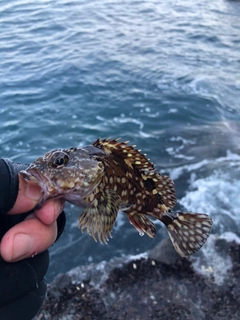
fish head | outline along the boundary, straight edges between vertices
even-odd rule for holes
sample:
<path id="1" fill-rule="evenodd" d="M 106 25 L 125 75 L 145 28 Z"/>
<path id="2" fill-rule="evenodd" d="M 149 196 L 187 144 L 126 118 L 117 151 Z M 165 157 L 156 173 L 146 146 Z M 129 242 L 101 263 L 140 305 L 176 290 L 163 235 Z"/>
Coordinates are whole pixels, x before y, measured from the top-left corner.
<path id="1" fill-rule="evenodd" d="M 75 148 L 68 149 L 56 149 L 47 153 L 42 157 L 39 158 L 29 165 L 29 167 L 19 173 L 27 180 L 36 181 L 43 191 L 43 197 L 38 205 L 39 208 L 44 204 L 46 200 L 54 198 L 61 198 L 74 204 L 80 205 L 84 205 L 84 200 L 98 185 L 101 180 L 104 170 L 102 162 L 95 159 L 87 150 Z"/>

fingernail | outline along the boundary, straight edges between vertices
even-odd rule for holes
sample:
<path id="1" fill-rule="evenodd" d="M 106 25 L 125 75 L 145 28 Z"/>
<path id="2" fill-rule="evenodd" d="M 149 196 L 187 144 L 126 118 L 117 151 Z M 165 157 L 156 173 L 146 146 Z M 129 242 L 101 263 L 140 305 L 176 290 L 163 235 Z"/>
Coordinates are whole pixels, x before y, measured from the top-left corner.
<path id="1" fill-rule="evenodd" d="M 14 238 L 13 256 L 12 259 L 15 260 L 19 260 L 20 258 L 24 258 L 30 255 L 33 251 L 33 247 L 34 245 L 33 240 L 29 235 L 19 233 L 21 234 L 16 234 Z"/>
<path id="2" fill-rule="evenodd" d="M 28 183 L 26 190 L 26 197 L 27 197 L 32 200 L 37 201 L 39 201 L 42 197 L 42 192 L 40 188 L 37 184 L 33 183 Z"/>

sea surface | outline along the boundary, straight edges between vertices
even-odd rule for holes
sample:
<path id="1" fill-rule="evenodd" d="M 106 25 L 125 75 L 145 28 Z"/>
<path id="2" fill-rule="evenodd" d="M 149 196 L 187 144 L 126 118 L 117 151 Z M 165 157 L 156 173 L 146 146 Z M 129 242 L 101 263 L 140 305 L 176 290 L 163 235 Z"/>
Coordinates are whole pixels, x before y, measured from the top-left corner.
<path id="1" fill-rule="evenodd" d="M 129 140 L 149 156 L 160 172 L 171 176 L 176 186 L 178 201 L 176 209 L 207 213 L 213 217 L 214 223 L 212 234 L 201 252 L 207 266 L 211 265 L 216 271 L 220 283 L 222 274 L 231 266 L 231 260 L 222 258 L 213 246 L 213 239 L 219 237 L 232 238 L 239 242 L 240 234 L 240 10 L 240 2 L 223 0 L 202 1 L 184 0 L 128 0 L 74 1 L 62 0 L 56 1 L 2 0 L 0 9 L 0 157 L 8 157 L 17 162 L 29 163 L 53 148 L 76 146 L 80 147 L 89 144 L 99 137 L 109 137 Z M 81 233 L 77 227 L 77 219 L 83 209 L 66 204 L 67 224 L 62 237 L 50 248 L 51 262 L 47 277 L 49 282 L 59 273 L 65 272 L 76 266 L 109 259 L 115 256 L 140 254 L 152 248 L 168 235 L 162 223 L 157 222 L 157 237 L 151 240 L 147 235 L 141 237 L 129 223 L 123 213 L 119 214 L 112 233 L 113 238 L 105 245 L 95 242 L 89 235 Z M 196 254 L 196 268 L 203 270 L 201 266 Z"/>

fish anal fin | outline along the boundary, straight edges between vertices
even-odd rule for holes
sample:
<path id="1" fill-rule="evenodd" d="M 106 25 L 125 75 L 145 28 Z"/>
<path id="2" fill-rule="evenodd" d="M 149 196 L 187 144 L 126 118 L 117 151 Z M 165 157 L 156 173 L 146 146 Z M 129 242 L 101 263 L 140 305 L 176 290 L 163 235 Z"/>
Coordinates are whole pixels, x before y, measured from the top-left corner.
<path id="1" fill-rule="evenodd" d="M 211 231 L 212 225 L 212 221 L 211 217 L 205 214 L 197 214 L 177 212 L 169 212 L 164 215 L 161 220 L 166 226 L 169 235 L 175 249 L 180 256 L 185 257 L 192 254 L 196 252 L 203 246 L 207 239 Z"/>
<path id="2" fill-rule="evenodd" d="M 125 213 L 126 213 L 130 223 L 134 226 L 141 236 L 144 233 L 146 233 L 149 237 L 154 238 L 156 234 L 156 230 L 154 225 L 152 221 L 145 215 L 147 214 L 140 213 L 136 213 L 129 211 L 131 210 L 126 210 Z"/>
<path id="3" fill-rule="evenodd" d="M 111 232 L 116 219 L 117 215 L 120 205 L 120 197 L 112 190 L 106 190 L 104 193 L 98 194 L 98 198 L 93 201 L 92 205 L 85 208 L 83 212 L 79 218 L 79 227 L 83 233 L 83 229 L 87 229 L 87 233 L 93 237 L 95 241 L 99 240 L 101 242 L 107 242 L 109 237 L 111 237 Z"/>

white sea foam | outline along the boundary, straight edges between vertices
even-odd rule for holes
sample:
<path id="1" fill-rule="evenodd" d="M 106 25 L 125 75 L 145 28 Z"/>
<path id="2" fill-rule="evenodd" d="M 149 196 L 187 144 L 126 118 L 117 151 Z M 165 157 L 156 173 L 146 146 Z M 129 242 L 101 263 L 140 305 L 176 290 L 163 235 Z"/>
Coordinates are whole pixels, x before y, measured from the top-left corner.
<path id="1" fill-rule="evenodd" d="M 211 161 L 205 159 L 197 163 L 190 164 L 175 168 L 172 171 L 171 169 L 170 175 L 171 179 L 175 180 L 179 178 L 180 176 L 186 172 L 189 172 L 197 170 L 206 165 Z"/>
<path id="2" fill-rule="evenodd" d="M 194 256 L 190 257 L 193 263 L 193 267 L 195 271 L 205 276 L 205 277 L 212 278 L 217 285 L 222 285 L 224 281 L 228 276 L 229 272 L 232 268 L 233 263 L 231 258 L 225 250 L 221 253 L 217 251 L 215 246 L 216 240 L 223 239 L 229 242 L 234 242 L 240 245 L 240 239 L 235 233 L 231 232 L 225 232 L 219 236 L 217 235 L 210 235 L 210 236 L 206 243 L 198 254 L 198 257 Z"/>
<path id="3" fill-rule="evenodd" d="M 186 196 L 180 200 L 180 204 L 188 210 L 195 212 L 204 212 L 212 215 L 215 223 L 219 223 L 221 219 L 221 215 L 228 215 L 235 223 L 240 221 L 240 217 L 239 213 L 240 203 L 239 193 L 240 187 L 240 181 L 236 179 L 228 172 L 223 172 L 220 170 L 215 170 L 212 175 L 206 178 L 195 179 L 196 176 L 192 176 L 191 187 L 191 191 L 187 192 Z"/>
<path id="4" fill-rule="evenodd" d="M 217 159 L 205 159 L 199 162 L 185 165 L 172 169 L 170 173 L 170 177 L 174 180 L 179 178 L 182 175 L 187 172 L 193 172 L 200 169 L 205 166 L 214 164 L 219 163 L 227 163 L 228 166 L 239 166 L 240 164 L 240 156 L 237 154 L 230 152 L 232 151 L 227 150 L 226 152 L 226 156 L 225 157 L 221 157 Z"/>
<path id="5" fill-rule="evenodd" d="M 193 261 L 193 267 L 195 271 L 205 276 L 206 277 L 213 278 L 214 282 L 218 285 L 222 285 L 226 277 L 228 272 L 232 267 L 232 260 L 230 256 L 226 254 L 221 255 L 216 251 L 215 247 L 215 243 L 217 236 L 213 235 L 210 235 L 206 243 L 201 250 L 201 255 L 197 257 L 193 257 L 189 258 Z"/>
<path id="6" fill-rule="evenodd" d="M 228 242 L 234 242 L 238 244 L 240 244 L 240 237 L 238 237 L 235 233 L 231 232 L 225 232 L 218 238 L 226 240 Z"/>
<path id="7" fill-rule="evenodd" d="M 134 118 L 126 117 L 123 115 L 120 117 L 115 117 L 114 116 L 113 121 L 118 124 L 133 123 L 139 125 L 140 130 L 142 130 L 144 126 L 143 122 Z"/>
<path id="8" fill-rule="evenodd" d="M 238 235 L 240 231 L 240 213 L 239 215 L 240 201 L 239 193 L 240 187 L 240 173 L 239 168 L 240 160 L 240 156 L 227 150 L 226 156 L 215 159 L 206 159 L 194 164 L 184 166 L 174 169 L 171 173 L 172 179 L 177 179 L 186 172 L 190 172 L 190 189 L 186 194 L 179 202 L 187 211 L 194 212 L 206 213 L 211 215 L 213 219 L 213 231 L 206 243 L 198 254 L 192 257 L 193 265 L 196 271 L 208 277 L 212 277 L 215 283 L 219 285 L 223 283 L 228 271 L 232 268 L 232 259 L 224 249 L 220 252 L 216 248 L 215 244 L 217 239 L 224 239 L 229 242 L 234 241 L 240 245 L 240 239 Z M 206 172 L 210 172 L 210 175 L 206 177 Z"/>
<path id="9" fill-rule="evenodd" d="M 140 136 L 145 138 L 154 137 L 154 135 L 149 133 L 144 132 L 141 130 L 140 129 L 139 134 Z"/>

